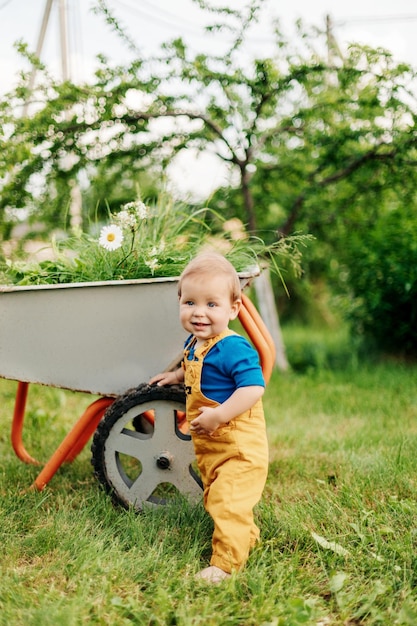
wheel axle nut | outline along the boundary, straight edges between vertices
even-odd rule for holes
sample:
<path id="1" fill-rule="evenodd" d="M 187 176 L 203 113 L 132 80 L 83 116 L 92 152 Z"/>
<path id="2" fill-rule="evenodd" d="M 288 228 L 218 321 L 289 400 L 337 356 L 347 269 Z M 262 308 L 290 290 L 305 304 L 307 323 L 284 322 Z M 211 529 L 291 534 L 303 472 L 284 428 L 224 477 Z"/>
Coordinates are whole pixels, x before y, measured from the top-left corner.
<path id="1" fill-rule="evenodd" d="M 158 455 L 158 456 L 156 460 L 156 463 L 159 468 L 164 470 L 169 469 L 173 460 L 173 459 L 172 455 L 168 452 L 163 452 Z"/>

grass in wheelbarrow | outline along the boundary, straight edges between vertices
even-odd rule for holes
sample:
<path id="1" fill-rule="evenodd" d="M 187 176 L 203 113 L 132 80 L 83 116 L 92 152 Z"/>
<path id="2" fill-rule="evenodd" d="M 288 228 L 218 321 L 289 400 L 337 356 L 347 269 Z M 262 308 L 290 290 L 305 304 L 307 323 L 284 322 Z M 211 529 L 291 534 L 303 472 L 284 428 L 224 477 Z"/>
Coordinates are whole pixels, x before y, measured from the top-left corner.
<path id="1" fill-rule="evenodd" d="M 179 276 L 189 260 L 205 247 L 214 248 L 225 254 L 238 271 L 246 271 L 266 262 L 282 279 L 282 272 L 290 270 L 300 274 L 302 250 L 312 240 L 309 235 L 295 234 L 289 237 L 276 239 L 276 233 L 272 230 L 267 236 L 273 240 L 268 243 L 258 236 L 247 232 L 242 222 L 235 218 L 228 220 L 212 209 L 205 207 L 192 211 L 163 194 L 149 207 L 139 199 L 121 206 L 120 210 L 108 216 L 109 222 L 105 225 L 101 222 L 90 224 L 85 232 L 81 231 L 59 233 L 41 249 L 45 258 L 39 261 L 28 257 L 18 246 L 12 246 L 6 258 L 0 248 L 0 284 L 33 285 L 158 278 Z"/>
<path id="2" fill-rule="evenodd" d="M 195 580 L 193 574 L 205 564 L 210 552 L 211 524 L 201 505 L 191 506 L 185 502 L 155 509 L 147 508 L 140 514 L 114 506 L 92 476 L 88 446 L 73 464 L 63 466 L 44 491 L 22 493 L 37 474 L 37 469 L 23 464 L 13 454 L 8 437 L 16 383 L 0 381 L 1 458 L 0 517 L 2 576 L 0 590 L 0 624 L 15 626 L 141 625 L 268 626 L 341 626 L 412 625 L 417 623 L 416 585 L 417 503 L 416 367 L 396 364 L 362 365 L 345 371 L 313 370 L 306 374 L 273 375 L 265 397 L 271 452 L 270 474 L 265 495 L 256 512 L 262 531 L 262 541 L 252 554 L 245 572 L 213 588 Z M 26 442 L 44 460 L 91 399 L 78 394 L 34 386 L 31 393 Z"/>

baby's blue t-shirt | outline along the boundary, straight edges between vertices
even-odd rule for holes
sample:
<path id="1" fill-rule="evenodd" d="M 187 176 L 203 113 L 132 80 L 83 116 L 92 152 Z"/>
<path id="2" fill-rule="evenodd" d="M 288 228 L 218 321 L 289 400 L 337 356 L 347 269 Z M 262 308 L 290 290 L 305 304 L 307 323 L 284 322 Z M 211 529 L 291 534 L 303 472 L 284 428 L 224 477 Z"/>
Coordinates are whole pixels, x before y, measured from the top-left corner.
<path id="1" fill-rule="evenodd" d="M 228 399 L 237 388 L 251 386 L 266 386 L 260 365 L 258 353 L 246 339 L 239 335 L 229 335 L 218 342 L 211 348 L 204 358 L 201 381 L 201 391 L 206 397 L 220 403 Z"/>

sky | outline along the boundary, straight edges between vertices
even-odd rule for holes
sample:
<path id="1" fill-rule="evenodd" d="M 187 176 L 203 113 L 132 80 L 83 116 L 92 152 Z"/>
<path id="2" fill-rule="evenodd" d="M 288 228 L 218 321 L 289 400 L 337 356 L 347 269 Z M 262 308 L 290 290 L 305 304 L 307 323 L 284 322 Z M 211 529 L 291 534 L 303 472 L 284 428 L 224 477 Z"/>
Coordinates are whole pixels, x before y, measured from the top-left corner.
<path id="1" fill-rule="evenodd" d="M 289 35 L 293 34 L 295 20 L 302 19 L 307 25 L 314 25 L 324 29 L 326 16 L 330 16 L 333 34 L 342 50 L 351 42 L 387 48 L 398 61 L 406 61 L 417 67 L 416 31 L 417 27 L 417 0 L 321 0 L 266 0 L 261 23 L 249 33 L 247 53 L 267 52 L 272 39 L 270 29 L 272 18 L 279 18 L 282 30 Z M 202 28 L 205 17 L 192 0 L 106 0 L 121 25 L 125 26 L 140 51 L 146 54 L 156 52 L 162 42 L 181 36 L 193 51 L 217 52 L 227 45 L 227 35 L 206 36 Z M 90 79 L 96 66 L 96 56 L 103 52 L 112 64 L 127 61 L 127 49 L 109 28 L 102 16 L 93 12 L 92 8 L 97 5 L 97 0 L 65 0 L 67 21 L 71 79 L 79 83 Z M 14 49 L 14 43 L 20 39 L 28 43 L 30 51 L 35 51 L 39 40 L 40 28 L 48 0 L 0 0 L 0 96 L 8 91 L 16 81 L 19 71 L 28 68 Z M 64 0 L 53 0 L 51 12 L 41 56 L 51 72 L 59 78 L 61 71 L 59 24 L 59 4 Z M 247 0 L 211 0 L 212 5 L 225 5 L 241 9 L 247 5 Z M 204 176 L 207 186 L 216 186 L 220 173 L 216 171 L 216 164 L 210 163 L 211 178 Z M 207 163 L 202 163 L 202 168 L 207 172 Z"/>

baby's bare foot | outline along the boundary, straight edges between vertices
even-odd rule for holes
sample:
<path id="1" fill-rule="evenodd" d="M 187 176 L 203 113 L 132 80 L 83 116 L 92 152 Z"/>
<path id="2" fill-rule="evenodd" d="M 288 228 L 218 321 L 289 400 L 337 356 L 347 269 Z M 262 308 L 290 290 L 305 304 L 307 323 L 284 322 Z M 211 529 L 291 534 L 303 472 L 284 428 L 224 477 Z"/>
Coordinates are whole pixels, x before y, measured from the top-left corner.
<path id="1" fill-rule="evenodd" d="M 230 578 L 231 574 L 221 569 L 216 566 L 209 566 L 199 572 L 196 576 L 196 578 L 204 580 L 211 583 L 216 584 L 220 582 L 225 579 Z"/>

